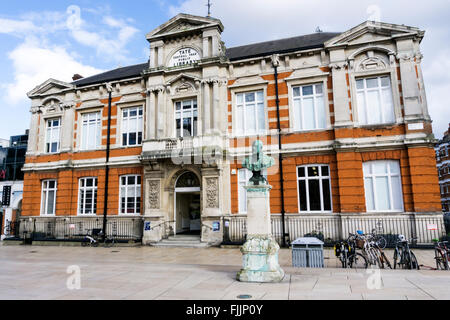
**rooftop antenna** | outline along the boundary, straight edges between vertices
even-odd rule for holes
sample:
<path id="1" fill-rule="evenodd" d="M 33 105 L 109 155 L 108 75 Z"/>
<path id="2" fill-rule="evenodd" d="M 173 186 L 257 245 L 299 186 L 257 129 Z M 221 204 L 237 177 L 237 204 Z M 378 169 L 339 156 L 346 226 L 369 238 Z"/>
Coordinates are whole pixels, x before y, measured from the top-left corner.
<path id="1" fill-rule="evenodd" d="M 206 5 L 208 8 L 208 13 L 207 17 L 211 17 L 211 9 L 212 5 L 211 0 L 208 0 L 208 4 Z"/>
<path id="2" fill-rule="evenodd" d="M 318 26 L 315 31 L 316 33 L 320 33 L 323 32 L 321 28 L 319 27 L 321 26 Z"/>

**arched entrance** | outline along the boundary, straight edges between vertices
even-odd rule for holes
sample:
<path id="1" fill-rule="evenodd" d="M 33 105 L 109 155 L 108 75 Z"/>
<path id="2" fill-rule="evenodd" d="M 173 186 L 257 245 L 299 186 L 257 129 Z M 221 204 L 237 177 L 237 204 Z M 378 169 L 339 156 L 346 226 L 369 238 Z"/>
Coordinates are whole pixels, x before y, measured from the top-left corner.
<path id="1" fill-rule="evenodd" d="M 179 176 L 175 183 L 174 210 L 174 214 L 175 226 L 174 231 L 175 235 L 180 234 L 185 234 L 200 235 L 201 231 L 201 203 L 200 199 L 201 191 L 201 186 L 198 178 L 192 171 L 187 171 Z"/>

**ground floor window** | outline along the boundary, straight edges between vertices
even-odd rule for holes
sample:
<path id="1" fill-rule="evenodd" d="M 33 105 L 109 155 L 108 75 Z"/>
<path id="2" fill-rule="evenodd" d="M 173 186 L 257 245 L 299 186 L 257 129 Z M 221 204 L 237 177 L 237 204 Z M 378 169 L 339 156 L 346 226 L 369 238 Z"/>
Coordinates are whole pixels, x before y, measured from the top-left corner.
<path id="1" fill-rule="evenodd" d="M 78 213 L 81 215 L 95 215 L 97 212 L 97 190 L 98 182 L 96 177 L 90 178 L 83 178 L 79 179 L 79 208 Z"/>
<path id="2" fill-rule="evenodd" d="M 137 175 L 121 176 L 120 179 L 120 214 L 141 214 L 141 176 Z"/>
<path id="3" fill-rule="evenodd" d="M 54 215 L 55 213 L 56 201 L 57 181 L 55 180 L 46 180 L 42 181 L 42 188 L 41 211 L 41 215 Z"/>
<path id="4" fill-rule="evenodd" d="M 363 163 L 364 178 L 366 205 L 367 211 L 403 211 L 403 200 L 401 180 L 400 168 L 399 161 L 372 161 Z"/>
<path id="5" fill-rule="evenodd" d="M 328 165 L 309 165 L 307 166 L 301 166 L 297 167 L 298 192 L 299 204 L 299 212 L 332 212 L 331 191 L 330 170 Z"/>

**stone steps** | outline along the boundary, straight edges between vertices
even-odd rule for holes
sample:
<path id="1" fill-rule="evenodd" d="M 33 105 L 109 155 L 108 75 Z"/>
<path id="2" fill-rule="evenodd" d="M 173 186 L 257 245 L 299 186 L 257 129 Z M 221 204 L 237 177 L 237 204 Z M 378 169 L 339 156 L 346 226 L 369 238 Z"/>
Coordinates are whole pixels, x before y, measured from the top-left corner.
<path id="1" fill-rule="evenodd" d="M 199 236 L 191 235 L 179 235 L 175 236 L 172 236 L 157 243 L 153 244 L 154 247 L 172 247 L 199 248 L 203 248 L 208 247 L 208 244 L 204 243 L 202 243 Z"/>

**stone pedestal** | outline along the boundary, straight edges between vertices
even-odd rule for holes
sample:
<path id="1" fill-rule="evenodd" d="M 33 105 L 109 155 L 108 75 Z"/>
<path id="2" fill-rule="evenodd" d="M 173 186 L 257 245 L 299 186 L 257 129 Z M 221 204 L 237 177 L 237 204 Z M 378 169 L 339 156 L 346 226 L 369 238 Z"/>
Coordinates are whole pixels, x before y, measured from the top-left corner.
<path id="1" fill-rule="evenodd" d="M 279 245 L 274 239 L 271 234 L 270 206 L 269 193 L 271 186 L 267 185 L 252 186 L 252 185 L 247 187 L 247 228 L 248 234 L 246 243 L 242 246 L 241 251 L 243 255 L 243 267 L 237 275 L 237 280 L 244 282 L 280 282 L 284 277 L 284 272 L 279 265 L 278 258 Z"/>

